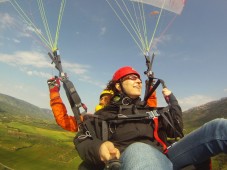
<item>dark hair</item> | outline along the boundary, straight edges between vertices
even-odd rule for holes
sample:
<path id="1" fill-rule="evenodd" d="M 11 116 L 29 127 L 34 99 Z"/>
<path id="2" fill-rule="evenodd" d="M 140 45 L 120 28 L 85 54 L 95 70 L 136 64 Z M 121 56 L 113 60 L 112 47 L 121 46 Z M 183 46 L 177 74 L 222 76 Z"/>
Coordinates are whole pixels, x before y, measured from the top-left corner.
<path id="1" fill-rule="evenodd" d="M 111 80 L 107 83 L 107 87 L 104 89 L 108 90 L 112 90 L 114 94 L 115 95 L 119 93 L 120 92 L 116 89 L 115 84 L 118 82 Z"/>

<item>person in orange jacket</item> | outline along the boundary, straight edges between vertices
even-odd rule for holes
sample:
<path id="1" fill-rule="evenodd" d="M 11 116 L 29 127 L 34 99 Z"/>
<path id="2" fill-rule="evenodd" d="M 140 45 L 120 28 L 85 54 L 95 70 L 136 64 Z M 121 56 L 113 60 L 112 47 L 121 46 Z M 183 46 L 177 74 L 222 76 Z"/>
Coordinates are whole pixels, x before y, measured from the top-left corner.
<path id="1" fill-rule="evenodd" d="M 149 97 L 147 101 L 147 105 L 151 107 L 157 107 L 157 100 L 156 91 L 154 91 Z M 152 90 L 152 87 L 151 88 Z"/>
<path id="2" fill-rule="evenodd" d="M 49 87 L 50 97 L 50 105 L 56 121 L 58 125 L 62 127 L 64 129 L 73 132 L 77 132 L 78 130 L 78 126 L 74 116 L 71 116 L 67 114 L 67 110 L 65 105 L 62 100 L 59 93 L 60 89 L 60 79 L 58 78 L 53 77 L 47 81 Z M 100 96 L 99 100 L 99 104 L 96 106 L 95 111 L 97 111 L 101 109 L 106 105 L 109 103 L 110 99 L 113 95 L 113 92 L 108 90 L 103 90 Z"/>

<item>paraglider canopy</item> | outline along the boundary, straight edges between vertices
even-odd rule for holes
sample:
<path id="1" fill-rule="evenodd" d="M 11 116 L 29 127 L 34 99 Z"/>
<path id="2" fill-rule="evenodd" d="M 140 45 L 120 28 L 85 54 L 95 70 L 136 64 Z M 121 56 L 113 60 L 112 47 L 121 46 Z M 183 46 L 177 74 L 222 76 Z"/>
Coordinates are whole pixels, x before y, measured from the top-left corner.
<path id="1" fill-rule="evenodd" d="M 164 34 L 173 22 L 177 15 L 181 14 L 182 11 L 185 4 L 185 0 L 120 0 L 122 1 L 114 0 L 106 0 L 122 24 L 126 29 L 136 44 L 140 49 L 144 55 L 149 55 L 149 53 L 154 53 L 152 47 L 156 47 L 158 40 L 156 34 L 159 34 L 159 38 L 164 35 Z"/>
<path id="2" fill-rule="evenodd" d="M 143 3 L 151 5 L 157 7 L 162 8 L 169 11 L 173 12 L 177 14 L 181 14 L 182 11 L 185 3 L 185 0 L 131 0 L 131 1 Z"/>

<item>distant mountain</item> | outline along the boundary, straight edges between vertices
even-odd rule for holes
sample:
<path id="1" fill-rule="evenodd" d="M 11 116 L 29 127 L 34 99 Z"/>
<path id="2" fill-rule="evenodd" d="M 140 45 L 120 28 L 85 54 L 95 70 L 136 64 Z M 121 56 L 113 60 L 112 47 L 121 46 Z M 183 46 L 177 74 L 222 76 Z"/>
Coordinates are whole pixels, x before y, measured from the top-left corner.
<path id="1" fill-rule="evenodd" d="M 25 101 L 0 93 L 0 119 L 7 120 L 16 120 L 22 122 L 30 121 L 43 122 L 54 122 L 54 118 L 51 110 L 47 109 L 43 109 L 29 103 Z"/>
<path id="2" fill-rule="evenodd" d="M 226 97 L 219 100 L 210 102 L 200 106 L 192 108 L 184 112 L 183 113 L 183 118 L 185 126 L 185 128 L 195 129 L 205 123 L 216 118 L 227 118 L 227 97 Z"/>
<path id="3" fill-rule="evenodd" d="M 17 121 L 27 123 L 31 122 L 44 125 L 45 123 L 50 124 L 56 125 L 57 126 L 53 116 L 52 110 L 40 108 L 34 105 L 22 100 L 3 94 L 0 93 L 0 122 L 1 120 L 8 121 Z M 189 131 L 199 127 L 200 126 L 205 123 L 216 118 L 227 118 L 227 97 L 219 100 L 210 102 L 200 106 L 192 108 L 188 110 L 183 112 L 184 127 Z"/>

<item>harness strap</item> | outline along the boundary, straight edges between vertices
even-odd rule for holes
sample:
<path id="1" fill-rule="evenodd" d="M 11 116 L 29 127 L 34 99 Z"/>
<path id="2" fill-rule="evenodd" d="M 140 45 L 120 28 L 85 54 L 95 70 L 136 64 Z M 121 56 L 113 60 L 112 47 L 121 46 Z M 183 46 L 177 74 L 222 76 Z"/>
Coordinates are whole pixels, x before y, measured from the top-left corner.
<path id="1" fill-rule="evenodd" d="M 61 63 L 61 59 L 60 55 L 59 50 L 55 50 L 53 53 L 53 57 L 51 53 L 48 53 L 48 54 L 52 61 L 52 63 L 56 63 L 55 64 L 56 69 L 59 71 L 59 75 L 61 78 L 62 83 L 63 81 L 63 86 L 64 88 L 69 102 L 75 118 L 78 125 L 78 129 L 80 128 L 82 124 L 80 108 L 82 107 L 84 110 L 84 112 L 87 112 L 87 107 L 82 103 L 78 93 L 77 92 L 72 82 L 67 78 L 66 73 L 64 73 Z"/>
<path id="2" fill-rule="evenodd" d="M 97 136 L 95 130 L 91 124 L 91 121 L 90 120 L 86 120 L 81 124 L 82 126 L 82 128 L 84 128 L 85 133 L 86 131 L 89 132 L 89 133 L 92 138 L 93 139 L 97 138 Z"/>
<path id="3" fill-rule="evenodd" d="M 63 82 L 63 86 L 65 90 L 67 96 L 70 104 L 71 106 L 71 108 L 74 114 L 74 116 L 76 119 L 77 124 L 81 124 L 80 113 L 80 112 L 79 108 L 82 107 L 81 100 L 73 84 L 70 80 L 66 79 L 63 79 L 62 82 Z"/>
<path id="4" fill-rule="evenodd" d="M 162 116 L 166 121 L 173 129 L 175 133 L 177 133 L 180 138 L 184 137 L 185 136 L 174 127 L 173 123 L 172 123 L 168 120 L 167 116 L 163 114 L 161 114 Z M 170 119 L 173 119 L 171 117 L 170 115 Z M 173 120 L 171 121 L 173 122 Z"/>
<path id="5" fill-rule="evenodd" d="M 158 131 L 158 117 L 154 117 L 153 119 L 154 123 L 154 136 L 155 140 L 161 144 L 164 152 L 167 150 L 167 147 L 165 143 L 159 138 Z"/>
<path id="6" fill-rule="evenodd" d="M 103 120 L 102 123 L 102 139 L 103 141 L 107 141 L 108 139 L 108 127 L 107 122 Z"/>

